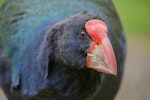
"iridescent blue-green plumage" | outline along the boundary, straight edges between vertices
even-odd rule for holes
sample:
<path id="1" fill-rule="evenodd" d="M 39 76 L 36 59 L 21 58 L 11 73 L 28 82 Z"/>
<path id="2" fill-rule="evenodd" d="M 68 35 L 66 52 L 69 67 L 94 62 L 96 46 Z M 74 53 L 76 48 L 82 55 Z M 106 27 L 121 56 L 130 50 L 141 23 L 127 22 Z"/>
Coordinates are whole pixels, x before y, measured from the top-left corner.
<path id="1" fill-rule="evenodd" d="M 116 93 L 116 91 L 110 96 L 110 98 L 106 96 L 100 97 L 106 93 L 104 91 L 108 92 L 108 95 L 111 94 L 111 88 L 105 91 L 106 84 L 103 84 L 106 82 L 109 88 L 110 84 L 114 83 L 114 89 L 117 90 L 118 89 L 122 74 L 122 68 L 125 54 L 125 50 L 122 50 L 125 46 L 123 33 L 121 25 L 111 0 L 6 0 L 3 4 L 0 9 L 0 59 L 4 59 L 0 63 L 0 71 L 2 68 L 6 71 L 1 72 L 3 77 L 6 77 L 5 72 L 8 73 L 9 78 L 8 79 L 10 83 L 6 82 L 10 85 L 9 88 L 13 90 L 14 89 L 19 89 L 19 92 L 24 95 L 33 95 L 44 86 L 45 82 L 45 68 L 41 68 L 38 58 L 38 54 L 40 49 L 40 45 L 41 45 L 46 32 L 50 26 L 64 19 L 79 13 L 86 13 L 95 14 L 99 16 L 104 20 L 105 20 L 108 26 L 109 33 L 109 37 L 111 41 L 114 48 L 117 59 L 117 62 L 120 67 L 118 70 L 118 76 L 116 77 L 107 75 L 102 77 L 107 77 L 104 82 L 101 82 L 101 90 L 97 93 L 101 93 L 97 97 L 107 100 L 113 97 Z M 14 100 L 20 100 L 20 96 L 14 96 Z M 7 95 L 9 99 L 13 96 L 10 92 Z M 8 63 L 6 70 L 3 65 L 7 65 L 4 63 Z M 0 76 L 1 79 L 0 84 L 4 85 Z M 52 92 L 53 95 L 58 93 Z M 121 49 L 122 53 L 118 53 Z M 113 82 L 107 82 L 108 80 Z M 119 82 L 116 85 L 115 82 Z M 3 88 L 5 91 L 7 89 Z M 61 99 L 65 97 L 62 96 Z M 59 95 L 58 97 L 57 99 L 59 99 Z M 46 60 L 44 63 L 45 64 Z M 80 99 L 82 98 L 77 98 Z"/>

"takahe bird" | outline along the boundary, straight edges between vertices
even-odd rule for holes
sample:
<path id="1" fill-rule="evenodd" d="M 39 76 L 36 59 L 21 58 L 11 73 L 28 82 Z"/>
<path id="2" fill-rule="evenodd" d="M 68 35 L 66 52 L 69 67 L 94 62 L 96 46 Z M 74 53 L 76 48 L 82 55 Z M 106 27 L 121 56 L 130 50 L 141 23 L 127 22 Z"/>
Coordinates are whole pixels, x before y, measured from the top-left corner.
<path id="1" fill-rule="evenodd" d="M 113 100 L 118 90 L 121 80 L 123 72 L 123 68 L 126 52 L 126 46 L 124 33 L 116 11 L 111 0 L 6 0 L 0 8 L 0 85 L 9 100 L 79 100 Z"/>

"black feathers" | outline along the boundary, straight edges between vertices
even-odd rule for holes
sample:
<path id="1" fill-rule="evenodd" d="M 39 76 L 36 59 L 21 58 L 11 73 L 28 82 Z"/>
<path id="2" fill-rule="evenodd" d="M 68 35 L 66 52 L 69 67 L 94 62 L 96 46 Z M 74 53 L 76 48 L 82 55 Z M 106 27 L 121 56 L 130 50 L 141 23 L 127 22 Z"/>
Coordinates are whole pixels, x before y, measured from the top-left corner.
<path id="1" fill-rule="evenodd" d="M 0 85 L 6 94 L 9 100 L 76 100 L 112 100 L 115 96 L 118 90 L 121 81 L 125 56 L 126 52 L 125 48 L 126 46 L 124 34 L 122 30 L 121 24 L 111 1 L 99 0 L 77 0 L 73 1 L 65 0 L 63 2 L 58 0 L 42 0 L 32 1 L 28 0 L 24 1 L 14 0 L 13 1 L 7 0 L 0 10 L 1 10 L 0 15 L 0 59 Z M 92 40 L 91 39 L 85 30 L 85 22 L 95 18 L 104 20 L 108 26 L 109 38 L 112 44 L 117 59 L 118 69 L 118 76 L 107 75 L 85 67 L 87 53 L 86 51 L 89 47 Z M 12 18 L 15 12 L 15 16 L 22 16 L 22 18 L 17 19 L 8 24 L 3 23 L 8 22 Z M 22 11 L 22 13 L 17 13 L 16 8 L 20 7 L 19 11 Z M 8 7 L 15 8 L 15 11 L 12 9 L 7 11 Z M 8 27 L 8 30 L 5 28 Z M 17 85 L 13 84 L 17 83 Z M 15 88 L 15 92 L 13 91 Z"/>

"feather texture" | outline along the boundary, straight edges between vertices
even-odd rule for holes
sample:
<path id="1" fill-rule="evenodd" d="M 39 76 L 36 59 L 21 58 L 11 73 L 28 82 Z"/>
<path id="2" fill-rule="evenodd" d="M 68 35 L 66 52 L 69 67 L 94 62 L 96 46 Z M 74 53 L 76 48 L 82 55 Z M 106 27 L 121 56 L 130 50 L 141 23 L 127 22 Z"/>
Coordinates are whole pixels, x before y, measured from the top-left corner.
<path id="1" fill-rule="evenodd" d="M 39 100 L 41 96 L 47 97 L 46 93 L 51 94 L 46 98 L 65 99 L 69 99 L 73 100 L 71 97 L 75 99 L 83 100 L 85 98 L 91 98 L 95 94 L 94 100 L 98 99 L 107 100 L 111 100 L 115 95 L 119 87 L 121 81 L 123 66 L 124 61 L 126 52 L 125 47 L 126 47 L 124 34 L 122 28 L 122 27 L 115 9 L 111 0 L 49 0 L 6 0 L 0 9 L 0 60 L 0 72 L 3 68 L 5 70 L 0 73 L 0 78 L 4 82 L 0 81 L 2 87 L 9 99 L 13 97 L 16 100 L 20 100 L 25 98 L 29 98 L 36 94 L 38 90 L 39 91 L 38 95 L 33 98 Z M 42 48 L 47 48 L 48 44 L 45 46 L 42 45 L 46 35 L 47 31 L 55 32 L 59 26 L 55 25 L 55 23 L 75 15 L 79 13 L 89 13 L 95 16 L 99 16 L 105 21 L 108 26 L 109 38 L 111 42 L 114 49 L 117 60 L 118 68 L 118 75 L 117 77 L 109 75 L 98 73 L 92 70 L 87 70 L 79 73 L 79 72 L 74 71 L 71 73 L 76 73 L 76 76 L 65 71 L 61 67 L 62 65 L 55 63 L 50 66 L 58 66 L 58 69 L 48 68 L 46 67 L 50 60 L 48 59 L 53 59 L 53 57 L 49 57 L 51 53 L 53 51 L 53 47 L 49 48 L 44 52 Z M 86 86 L 81 89 L 75 91 L 75 87 L 77 89 L 79 88 L 77 82 L 82 79 L 80 86 L 84 86 L 83 84 Z M 15 96 L 8 90 L 14 90 L 20 93 L 22 95 Z M 89 84 L 94 84 L 94 88 L 86 92 L 85 91 Z M 55 37 L 51 33 L 50 37 L 54 37 L 49 40 L 55 42 Z M 53 74 L 47 74 L 46 70 L 53 70 Z M 68 82 L 66 82 L 66 78 L 72 76 Z M 61 87 L 60 81 L 66 83 Z M 9 86 L 6 90 L 5 86 L 6 82 Z M 51 77 L 51 75 L 54 77 L 45 80 L 46 77 Z M 68 89 L 66 88 L 68 84 L 72 84 Z M 58 92 L 59 88 L 64 88 L 62 91 Z M 80 92 L 82 94 L 75 93 L 76 92 Z M 88 81 L 88 79 L 89 78 L 92 80 Z M 58 75 L 60 77 L 57 80 Z M 78 75 L 81 78 L 77 78 Z M 75 82 L 69 82 L 73 80 Z M 85 84 L 86 80 L 88 84 Z M 56 86 L 58 88 L 52 88 Z M 97 92 L 93 92 L 97 89 Z M 75 92 L 69 92 L 73 90 Z M 49 28 L 52 26 L 51 30 Z M 59 72 L 59 67 L 61 70 Z M 79 94 L 75 96 L 74 94 Z M 9 73 L 8 75 L 5 73 Z"/>

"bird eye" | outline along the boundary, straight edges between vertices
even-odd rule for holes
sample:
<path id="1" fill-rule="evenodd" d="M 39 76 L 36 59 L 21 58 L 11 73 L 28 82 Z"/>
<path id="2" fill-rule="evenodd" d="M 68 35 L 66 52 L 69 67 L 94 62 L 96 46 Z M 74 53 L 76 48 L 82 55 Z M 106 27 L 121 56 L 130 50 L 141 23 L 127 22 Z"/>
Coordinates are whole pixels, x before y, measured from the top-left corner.
<path id="1" fill-rule="evenodd" d="M 81 32 L 80 32 L 79 36 L 83 39 L 85 39 L 86 35 L 87 34 L 83 31 Z"/>

